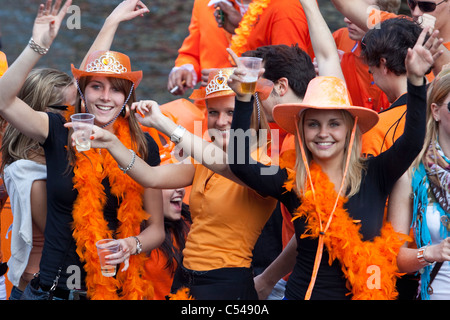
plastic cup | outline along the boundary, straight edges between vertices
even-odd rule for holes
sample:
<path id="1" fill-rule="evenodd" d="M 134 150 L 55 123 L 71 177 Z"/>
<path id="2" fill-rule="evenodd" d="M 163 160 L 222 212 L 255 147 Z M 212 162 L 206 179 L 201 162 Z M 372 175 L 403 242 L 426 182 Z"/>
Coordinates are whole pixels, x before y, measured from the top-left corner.
<path id="1" fill-rule="evenodd" d="M 95 117 L 93 114 L 85 113 L 79 113 L 71 115 L 71 120 L 73 124 L 73 128 L 75 137 L 76 148 L 78 152 L 84 151 L 88 151 L 91 147 L 91 143 L 90 138 Z"/>
<path id="2" fill-rule="evenodd" d="M 240 64 L 246 69 L 246 74 L 241 83 L 241 91 L 246 94 L 253 94 L 256 89 L 256 83 L 258 79 L 258 75 L 261 68 L 262 62 L 262 58 L 250 57 L 239 57 Z"/>
<path id="3" fill-rule="evenodd" d="M 116 275 L 117 265 L 111 265 L 106 263 L 106 256 L 115 253 L 119 252 L 120 248 L 120 245 L 118 241 L 114 239 L 103 239 L 96 242 L 97 251 L 99 256 L 102 275 L 106 277 L 112 277 Z"/>

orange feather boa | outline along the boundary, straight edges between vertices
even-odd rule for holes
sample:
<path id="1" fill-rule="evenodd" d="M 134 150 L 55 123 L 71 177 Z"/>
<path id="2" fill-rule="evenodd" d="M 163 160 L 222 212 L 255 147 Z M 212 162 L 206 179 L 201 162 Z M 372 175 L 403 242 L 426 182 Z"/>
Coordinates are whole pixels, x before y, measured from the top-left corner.
<path id="1" fill-rule="evenodd" d="M 324 242 L 329 254 L 329 265 L 337 258 L 341 264 L 343 272 L 347 280 L 347 287 L 351 292 L 353 300 L 388 300 L 395 299 L 398 295 L 396 288 L 396 279 L 399 275 L 397 267 L 396 258 L 400 248 L 409 236 L 395 232 L 391 224 L 386 222 L 381 231 L 381 235 L 370 241 L 363 241 L 359 231 L 360 227 L 359 221 L 352 220 L 343 205 L 348 199 L 340 197 L 332 222 L 324 237 Z M 323 226 L 326 224 L 332 211 L 337 194 L 334 188 L 334 184 L 330 182 L 327 176 L 318 165 L 312 162 L 310 168 L 311 175 L 316 193 L 315 201 L 309 183 L 301 204 L 294 215 L 294 219 L 301 217 L 306 217 L 306 231 L 301 237 L 319 238 L 320 234 L 319 217 Z M 295 184 L 295 172 L 288 170 L 289 176 L 285 186 L 290 192 Z"/>
<path id="2" fill-rule="evenodd" d="M 272 0 L 253 0 L 250 4 L 248 9 L 246 13 L 239 24 L 238 28 L 235 29 L 235 35 L 232 36 L 231 44 L 230 48 L 235 52 L 237 56 L 241 56 L 245 52 L 249 50 L 246 46 L 247 46 L 247 42 L 250 35 L 258 21 L 260 16 L 268 6 Z"/>
<path id="3" fill-rule="evenodd" d="M 101 274 L 100 265 L 95 243 L 99 240 L 113 237 L 113 232 L 109 229 L 103 214 L 103 209 L 106 202 L 106 195 L 101 181 L 108 176 L 111 187 L 111 193 L 121 199 L 117 214 L 120 223 L 117 232 L 117 237 L 124 238 L 139 234 L 141 222 L 149 217 L 147 213 L 143 208 L 143 188 L 119 169 L 117 163 L 107 151 L 103 150 L 106 154 L 104 158 L 96 148 L 83 153 L 77 153 L 73 180 L 74 186 L 78 191 L 78 196 L 75 202 L 73 211 L 74 227 L 73 235 L 77 246 L 77 253 L 81 260 L 85 262 L 86 278 L 86 285 L 89 298 L 95 300 L 114 300 L 119 299 L 136 300 L 153 297 L 153 287 L 145 276 L 144 263 L 146 258 L 145 254 L 131 256 L 128 270 L 124 272 L 118 271 L 117 277 L 105 277 Z M 120 116 L 114 124 L 114 129 L 118 137 L 127 148 L 132 148 L 128 122 Z"/>

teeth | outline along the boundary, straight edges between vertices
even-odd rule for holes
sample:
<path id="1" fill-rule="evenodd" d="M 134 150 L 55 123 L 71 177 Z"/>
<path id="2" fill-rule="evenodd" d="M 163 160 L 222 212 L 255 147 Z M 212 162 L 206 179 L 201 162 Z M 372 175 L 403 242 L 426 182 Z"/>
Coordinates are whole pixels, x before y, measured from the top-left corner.
<path id="1" fill-rule="evenodd" d="M 97 109 L 98 108 L 105 111 L 106 111 L 110 110 L 114 107 L 104 106 L 97 105 Z"/>
<path id="2" fill-rule="evenodd" d="M 318 145 L 324 146 L 328 146 L 333 144 L 330 142 L 321 142 L 323 143 L 318 143 Z"/>
<path id="3" fill-rule="evenodd" d="M 173 202 L 180 202 L 181 200 L 181 198 L 179 197 L 175 198 L 174 198 L 170 201 Z"/>

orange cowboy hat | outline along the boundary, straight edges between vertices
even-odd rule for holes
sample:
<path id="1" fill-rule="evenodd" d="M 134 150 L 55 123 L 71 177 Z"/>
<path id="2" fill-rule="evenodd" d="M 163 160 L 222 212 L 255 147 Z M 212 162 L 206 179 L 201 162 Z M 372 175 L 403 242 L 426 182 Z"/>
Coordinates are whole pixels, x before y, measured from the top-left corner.
<path id="1" fill-rule="evenodd" d="M 74 77 L 78 80 L 82 77 L 87 76 L 94 76 L 98 75 L 129 80 L 133 83 L 135 88 L 137 87 L 142 79 L 143 75 L 142 71 L 131 71 L 131 66 L 129 57 L 123 53 L 105 50 L 92 52 L 88 57 L 85 65 L 84 70 L 76 69 L 72 63 L 71 70 Z"/>
<path id="2" fill-rule="evenodd" d="M 202 87 L 194 90 L 189 98 L 193 100 L 204 100 L 212 98 L 231 96 L 235 95 L 234 91 L 227 85 L 227 81 L 233 72 L 235 68 L 221 68 L 219 69 L 215 69 L 210 72 L 208 78 L 208 82 L 206 87 Z"/>
<path id="3" fill-rule="evenodd" d="M 236 94 L 234 92 L 227 84 L 228 79 L 236 68 L 223 68 L 219 69 L 215 69 L 210 72 L 208 78 L 208 83 L 206 87 L 202 87 L 198 89 L 195 89 L 189 98 L 193 100 L 204 100 L 212 98 L 229 96 L 233 96 Z M 267 99 L 273 88 L 273 82 L 267 79 L 260 78 L 257 82 L 256 87 L 256 92 L 258 92 L 260 100 L 263 100 Z"/>
<path id="4" fill-rule="evenodd" d="M 297 130 L 297 122 L 296 118 L 302 111 L 307 109 L 330 110 L 346 110 L 354 117 L 358 117 L 358 125 L 362 133 L 366 132 L 376 125 L 379 119 L 378 113 L 370 109 L 351 105 L 349 94 L 344 80 L 334 77 L 329 77 L 319 76 L 310 81 L 309 83 L 302 103 L 295 103 L 281 104 L 274 107 L 273 112 L 273 117 L 275 122 L 286 131 L 295 135 Z"/>

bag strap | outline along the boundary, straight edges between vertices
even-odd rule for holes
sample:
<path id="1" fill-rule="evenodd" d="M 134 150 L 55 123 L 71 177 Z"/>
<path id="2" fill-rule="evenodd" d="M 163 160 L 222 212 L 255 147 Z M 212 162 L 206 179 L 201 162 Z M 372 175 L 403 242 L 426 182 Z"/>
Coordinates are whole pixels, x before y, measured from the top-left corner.
<path id="1" fill-rule="evenodd" d="M 429 282 L 427 290 L 428 290 L 428 294 L 430 294 L 430 296 L 433 292 L 433 290 L 431 286 L 432 283 L 439 271 L 443 263 L 444 262 L 436 262 L 430 274 L 430 282 Z"/>

